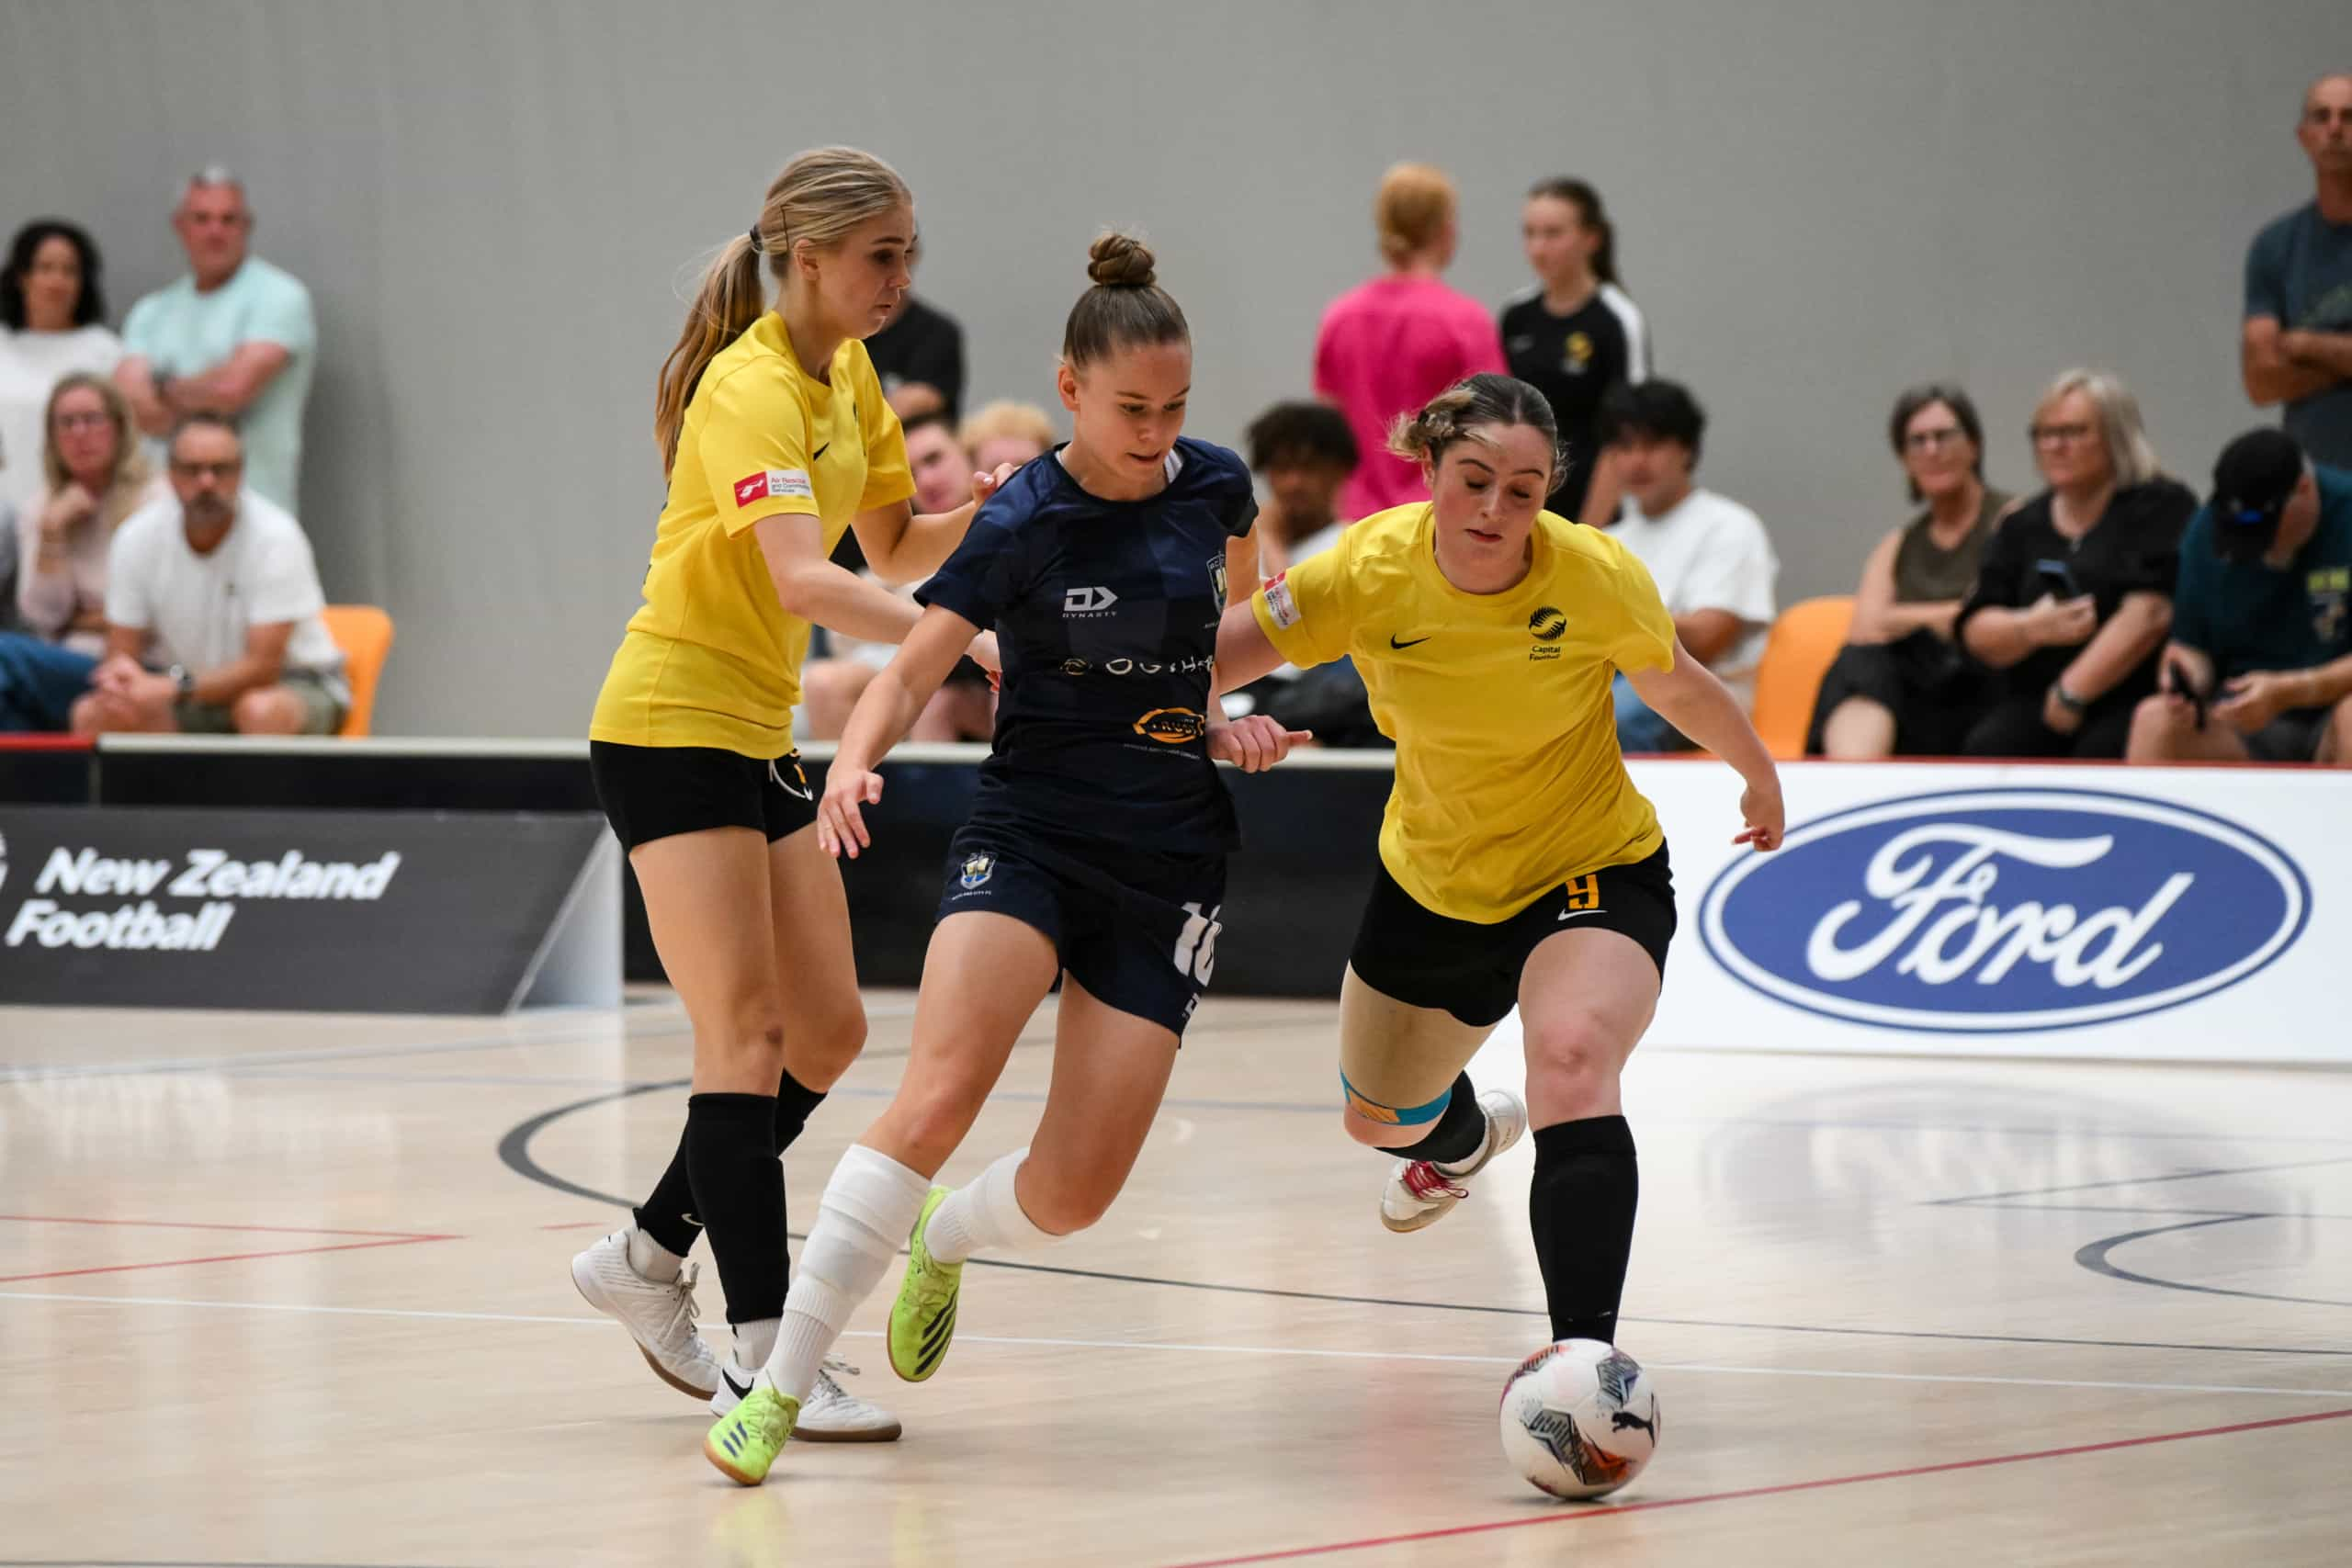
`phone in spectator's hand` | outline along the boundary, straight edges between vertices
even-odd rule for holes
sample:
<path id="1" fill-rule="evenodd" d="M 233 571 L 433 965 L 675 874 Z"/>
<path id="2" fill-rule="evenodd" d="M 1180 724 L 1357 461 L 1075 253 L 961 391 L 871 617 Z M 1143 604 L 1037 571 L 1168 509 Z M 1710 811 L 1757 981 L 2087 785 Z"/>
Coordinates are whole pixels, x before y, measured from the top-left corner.
<path id="1" fill-rule="evenodd" d="M 2166 671 L 2171 690 L 2188 700 L 2193 707 L 2194 728 L 2200 732 L 2205 729 L 2207 721 L 2208 697 L 2196 684 L 2186 664 L 2177 659 L 2166 660 Z"/>
<path id="2" fill-rule="evenodd" d="M 2080 592 L 2068 562 L 2061 559 L 2046 558 L 2036 563 L 2036 575 L 2052 596 L 2061 601 L 2070 600 L 2079 596 Z"/>

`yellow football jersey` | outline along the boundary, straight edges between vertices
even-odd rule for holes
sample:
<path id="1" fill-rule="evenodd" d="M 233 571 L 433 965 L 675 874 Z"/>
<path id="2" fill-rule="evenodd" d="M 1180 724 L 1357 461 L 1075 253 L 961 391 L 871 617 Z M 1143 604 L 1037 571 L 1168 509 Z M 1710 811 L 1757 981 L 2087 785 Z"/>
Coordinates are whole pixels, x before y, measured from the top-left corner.
<path id="1" fill-rule="evenodd" d="M 763 760 L 791 750 L 790 724 L 810 624 L 783 610 L 752 526 L 765 517 L 797 513 L 819 517 L 828 554 L 857 513 L 906 499 L 914 491 L 899 419 L 887 401 L 863 342 L 842 342 L 831 361 L 830 384 L 819 382 L 800 367 L 780 317 L 770 311 L 712 358 L 687 408 L 639 607 L 612 663 L 591 720 L 591 739 L 636 746 L 721 748 Z"/>
<path id="2" fill-rule="evenodd" d="M 1455 919 L 1490 924 L 1509 918 L 1570 877 L 1645 858 L 1663 841 L 1653 807 L 1633 787 L 1616 741 L 1611 689 L 1613 672 L 1671 668 L 1674 626 L 1643 563 L 1608 536 L 1544 511 L 1532 535 L 1532 569 L 1520 583 L 1500 594 L 1469 594 L 1444 578 L 1435 560 L 1432 508 L 1426 502 L 1377 513 L 1345 528 L 1336 545 L 1273 579 L 1251 602 L 1258 623 L 1279 651 L 1302 668 L 1351 655 L 1366 684 L 1375 724 L 1396 743 L 1396 778 L 1379 840 L 1383 863 L 1399 885 L 1427 908 Z"/>

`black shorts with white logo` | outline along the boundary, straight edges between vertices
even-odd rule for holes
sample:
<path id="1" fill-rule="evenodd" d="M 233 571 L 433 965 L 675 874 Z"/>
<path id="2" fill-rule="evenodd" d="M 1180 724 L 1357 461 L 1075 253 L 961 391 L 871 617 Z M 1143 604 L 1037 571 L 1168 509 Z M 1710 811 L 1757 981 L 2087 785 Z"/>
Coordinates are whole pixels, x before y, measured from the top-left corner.
<path id="1" fill-rule="evenodd" d="M 1061 966 L 1090 994 L 1109 1007 L 1170 1029 L 1181 1038 L 1213 972 L 1225 880 L 1224 856 L 1176 857 L 1133 855 L 1114 873 L 1035 835 L 994 823 L 966 825 L 952 840 L 936 919 L 974 911 L 1004 914 L 1032 926 L 1054 942 Z"/>
<path id="2" fill-rule="evenodd" d="M 1600 929 L 1628 935 L 1650 955 L 1662 980 L 1667 953 L 1678 922 L 1668 849 L 1664 845 L 1638 863 L 1607 867 L 1567 880 L 1506 920 L 1486 924 L 1453 919 L 1426 908 L 1380 866 L 1349 961 L 1358 978 L 1384 995 L 1411 1006 L 1443 1010 L 1471 1027 L 1491 1027 L 1516 1005 L 1521 973 L 1531 953 L 1544 939 L 1571 930 Z"/>
<path id="3" fill-rule="evenodd" d="M 662 838 L 720 828 L 740 827 L 761 830 L 771 843 L 794 833 L 815 820 L 815 798 L 796 750 L 774 761 L 752 758 L 723 749 L 691 747 L 644 747 L 593 740 L 589 748 L 592 776 L 598 799 L 625 852 Z"/>

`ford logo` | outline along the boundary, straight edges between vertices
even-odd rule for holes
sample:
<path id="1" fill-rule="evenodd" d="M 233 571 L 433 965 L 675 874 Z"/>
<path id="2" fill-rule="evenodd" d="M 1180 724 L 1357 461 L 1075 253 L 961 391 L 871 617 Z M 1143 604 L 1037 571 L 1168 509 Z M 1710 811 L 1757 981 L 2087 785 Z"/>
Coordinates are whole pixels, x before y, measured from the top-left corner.
<path id="1" fill-rule="evenodd" d="M 1991 1032 L 2075 1027 L 2155 1012 L 2216 992 L 2253 975 L 2296 942 L 2310 917 L 2311 891 L 2301 871 L 2267 839 L 2206 813 L 2132 795 L 2087 790 L 2000 788 L 1918 795 L 1856 808 L 1800 826 L 1772 855 L 1742 855 L 1707 888 L 1699 919 L 1702 938 L 1715 961 L 1753 989 L 1804 1010 L 1853 1021 L 1941 1032 Z"/>

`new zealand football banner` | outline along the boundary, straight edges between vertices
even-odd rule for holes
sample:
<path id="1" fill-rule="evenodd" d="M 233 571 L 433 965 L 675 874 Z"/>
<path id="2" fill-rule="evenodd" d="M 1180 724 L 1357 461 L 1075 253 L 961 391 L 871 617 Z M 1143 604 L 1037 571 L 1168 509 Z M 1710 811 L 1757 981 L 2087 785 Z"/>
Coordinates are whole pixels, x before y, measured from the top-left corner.
<path id="1" fill-rule="evenodd" d="M 592 814 L 527 815 L 0 807 L 0 1004 L 203 1007 L 434 1013 L 499 1013 L 518 1006 L 549 964 L 577 969 L 560 951 L 565 927 L 602 917 L 617 1000 L 617 866 L 601 818 Z"/>
<path id="2" fill-rule="evenodd" d="M 1687 1046 L 2352 1063 L 2342 979 L 2352 943 L 2352 786 L 2326 771 L 1916 765 L 1783 765 L 1789 835 L 1773 854 L 1732 849 L 1739 781 L 1713 763 L 1634 763 L 1635 784 L 1657 803 L 1670 841 L 1681 918 L 1652 1042 Z"/>

